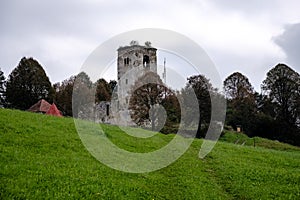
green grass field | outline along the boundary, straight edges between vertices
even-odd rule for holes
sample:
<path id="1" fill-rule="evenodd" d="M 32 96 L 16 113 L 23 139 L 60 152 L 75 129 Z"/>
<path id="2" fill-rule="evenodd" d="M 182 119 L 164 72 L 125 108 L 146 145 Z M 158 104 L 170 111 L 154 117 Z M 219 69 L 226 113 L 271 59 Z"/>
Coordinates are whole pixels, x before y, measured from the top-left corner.
<path id="1" fill-rule="evenodd" d="M 84 147 L 76 131 L 72 118 L 58 118 L 39 114 L 35 114 L 19 111 L 0 109 L 0 199 L 150 199 L 284 199 L 300 199 L 300 152 L 299 148 L 273 141 L 260 138 L 256 138 L 256 147 L 253 147 L 253 139 L 245 137 L 245 135 L 227 132 L 216 145 L 212 152 L 203 159 L 198 159 L 198 153 L 203 141 L 196 139 L 186 153 L 175 162 L 167 167 L 154 172 L 138 174 L 127 173 L 114 170 L 97 161 Z M 174 135 L 156 135 L 149 139 L 133 139 L 126 135 L 115 126 L 104 125 L 104 128 L 109 139 L 122 148 L 136 152 L 145 152 L 157 149 L 168 143 Z M 136 128 L 137 132 L 142 131 Z"/>

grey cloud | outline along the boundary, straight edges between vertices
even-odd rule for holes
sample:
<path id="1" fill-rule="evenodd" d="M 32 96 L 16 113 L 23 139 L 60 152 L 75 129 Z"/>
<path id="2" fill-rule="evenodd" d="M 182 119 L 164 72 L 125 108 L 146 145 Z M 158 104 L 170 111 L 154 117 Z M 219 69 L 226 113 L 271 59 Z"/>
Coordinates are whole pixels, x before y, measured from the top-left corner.
<path id="1" fill-rule="evenodd" d="M 50 1 L 30 0 L 23 1 L 11 0 L 0 3 L 0 22 L 1 26 L 15 27 L 17 25 L 22 28 L 38 26 L 39 31 L 60 30 L 66 30 L 76 28 L 84 29 L 84 27 L 92 25 L 97 26 L 97 22 L 101 21 L 112 20 L 118 21 L 118 20 L 122 19 L 122 15 L 127 15 L 132 12 L 136 16 L 155 8 L 147 6 L 139 1 L 130 0 L 128 1 L 112 1 L 108 3 L 105 1 L 96 2 L 88 1 L 80 1 L 66 0 L 67 1 L 54 0 Z"/>
<path id="2" fill-rule="evenodd" d="M 267 10 L 271 10 L 278 5 L 279 1 L 277 0 L 253 0 L 249 1 L 233 0 L 211 0 L 217 7 L 231 11 L 239 11 L 244 12 L 250 14 L 256 14 L 262 12 L 266 12 Z"/>
<path id="3" fill-rule="evenodd" d="M 284 32 L 280 35 L 276 37 L 273 39 L 276 44 L 282 48 L 282 49 L 285 53 L 287 57 L 287 64 L 290 64 L 292 68 L 296 69 L 299 73 L 300 69 L 300 23 L 296 23 L 298 24 L 291 24 L 286 26 Z"/>
<path id="4" fill-rule="evenodd" d="M 188 25 L 190 17 L 200 17 L 213 18 L 215 14 L 220 14 L 225 17 L 237 12 L 251 17 L 242 17 L 241 20 L 256 22 L 252 15 L 259 13 L 264 14 L 273 10 L 277 17 L 281 17 L 281 10 L 273 9 L 280 7 L 278 2 L 285 3 L 279 0 L 268 0 L 264 1 L 256 0 L 246 2 L 237 0 L 211 0 L 207 1 L 191 0 L 186 1 L 182 0 L 153 1 L 149 0 L 142 1 L 136 0 L 117 0 L 109 1 L 103 0 L 99 1 L 89 0 L 66 0 L 62 1 L 56 0 L 28 0 L 24 1 L 12 0 L 7 1 L 0 1 L 0 41 L 1 45 L 0 54 L 0 66 L 7 76 L 23 56 L 32 56 L 41 62 L 46 69 L 50 78 L 54 81 L 60 81 L 75 73 L 89 53 L 100 44 L 117 33 L 133 28 L 145 28 L 151 24 L 151 26 L 165 27 L 177 31 L 181 31 L 182 25 L 173 22 L 181 18 Z M 253 62 L 253 57 L 250 58 L 240 57 L 232 53 L 229 46 L 229 50 L 224 53 L 219 51 L 211 53 L 221 68 L 221 74 L 227 74 L 232 71 L 234 66 L 242 67 L 241 63 L 250 63 L 249 68 L 258 65 Z M 216 13 L 212 12 L 205 14 L 205 7 L 206 3 L 211 4 L 211 7 L 216 10 Z M 196 27 L 190 33 L 197 32 L 199 27 L 197 24 L 190 24 L 190 27 Z M 278 24 L 278 20 L 272 15 L 272 23 Z M 188 8 L 196 8 L 198 13 L 191 12 Z M 200 41 L 201 37 L 195 36 L 194 41 Z M 274 58 L 265 58 L 269 60 L 274 61 Z M 293 11 L 296 6 L 290 6 Z M 257 62 L 260 62 L 260 56 Z M 289 20 L 284 21 L 286 24 Z M 218 25 L 217 21 L 214 25 Z"/>
<path id="5" fill-rule="evenodd" d="M 0 8 L 2 17 L 1 15 L 0 23 L 3 29 L 4 33 L 11 35 L 12 34 L 18 34 L 24 36 L 35 34 L 68 34 L 82 32 L 89 24 L 89 10 L 87 10 L 87 4 L 79 4 L 78 1 L 36 1 L 33 0 L 29 1 L 8 1 L 8 3 L 4 5 Z M 96 9 L 95 6 L 91 8 Z M 101 12 L 101 8 L 99 11 Z"/>
<path id="6" fill-rule="evenodd" d="M 57 0 L 49 1 L 29 0 L 23 1 L 12 0 L 8 1 L 0 1 L 0 41 L 1 45 L 0 54 L 0 66 L 7 76 L 15 66 L 18 61 L 24 56 L 32 56 L 37 59 L 42 61 L 49 72 L 54 72 L 48 75 L 56 81 L 69 75 L 73 74 L 75 70 L 70 70 L 71 67 L 76 68 L 84 61 L 74 54 L 72 60 L 76 60 L 77 66 L 66 66 L 62 65 L 62 61 L 71 57 L 73 52 L 70 52 L 70 57 L 64 59 L 61 54 L 56 57 L 52 57 L 54 49 L 47 49 L 46 45 L 53 41 L 53 38 L 69 38 L 82 42 L 88 41 L 96 46 L 103 39 L 105 34 L 110 33 L 113 26 L 108 26 L 112 24 L 116 27 L 117 21 L 121 21 L 123 15 L 130 10 L 127 4 L 131 1 L 115 1 L 108 3 L 105 1 L 100 2 L 82 1 L 61 1 Z M 75 50 L 85 55 L 88 53 L 80 49 L 74 45 Z M 148 8 L 140 6 L 141 10 L 135 11 L 138 13 L 146 10 Z M 139 6 L 140 2 L 133 5 Z M 57 41 L 65 42 L 62 39 Z M 62 45 L 57 42 L 57 46 Z"/>

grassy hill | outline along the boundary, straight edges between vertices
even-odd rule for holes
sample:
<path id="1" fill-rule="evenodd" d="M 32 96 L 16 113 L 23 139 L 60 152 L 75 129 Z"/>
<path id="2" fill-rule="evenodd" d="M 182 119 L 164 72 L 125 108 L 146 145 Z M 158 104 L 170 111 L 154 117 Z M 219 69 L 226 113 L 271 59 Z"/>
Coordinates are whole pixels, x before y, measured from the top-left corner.
<path id="1" fill-rule="evenodd" d="M 126 173 L 114 170 L 102 164 L 89 154 L 82 144 L 74 126 L 73 118 L 58 118 L 39 114 L 35 114 L 19 111 L 0 109 L 0 199 L 128 199 L 300 199 L 300 152 L 299 148 L 265 139 L 257 138 L 255 149 L 251 139 L 244 136 L 228 132 L 225 135 L 208 156 L 203 159 L 198 159 L 198 153 L 203 140 L 196 139 L 187 152 L 179 159 L 168 167 L 150 173 L 136 174 Z M 134 152 L 143 152 L 157 149 L 166 144 L 172 139 L 174 135 L 156 135 L 150 139 L 133 140 L 118 128 L 114 126 L 105 125 L 104 128 L 108 133 L 110 140 L 120 147 Z M 245 142 L 235 143 L 239 137 L 244 137 Z"/>
<path id="2" fill-rule="evenodd" d="M 225 130 L 225 134 L 219 139 L 219 141 L 224 142 L 235 143 L 233 144 L 241 145 L 257 147 L 261 147 L 270 149 L 287 151 L 300 150 L 300 148 L 299 147 L 277 141 L 267 139 L 258 137 L 249 138 L 247 135 L 233 131 L 229 131 Z"/>

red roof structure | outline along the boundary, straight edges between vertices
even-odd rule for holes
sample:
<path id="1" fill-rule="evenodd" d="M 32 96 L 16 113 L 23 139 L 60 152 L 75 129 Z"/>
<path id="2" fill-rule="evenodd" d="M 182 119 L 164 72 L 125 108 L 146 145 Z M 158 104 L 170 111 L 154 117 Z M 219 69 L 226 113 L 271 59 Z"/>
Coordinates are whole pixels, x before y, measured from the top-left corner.
<path id="1" fill-rule="evenodd" d="M 48 115 L 57 116 L 58 117 L 62 117 L 62 115 L 60 111 L 58 109 L 54 103 L 50 106 L 50 107 L 46 113 Z"/>
<path id="2" fill-rule="evenodd" d="M 33 112 L 39 112 L 46 113 L 48 111 L 51 106 L 51 104 L 49 104 L 46 100 L 42 99 L 40 100 L 35 104 L 31 106 L 28 110 L 28 111 Z"/>

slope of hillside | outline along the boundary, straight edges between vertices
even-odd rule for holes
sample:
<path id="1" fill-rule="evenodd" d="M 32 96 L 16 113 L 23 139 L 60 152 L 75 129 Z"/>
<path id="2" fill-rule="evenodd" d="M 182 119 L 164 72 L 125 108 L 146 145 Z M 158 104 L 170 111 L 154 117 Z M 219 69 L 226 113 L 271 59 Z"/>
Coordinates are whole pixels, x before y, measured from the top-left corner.
<path id="1" fill-rule="evenodd" d="M 225 134 L 219 139 L 219 141 L 224 142 L 233 143 L 233 144 L 249 146 L 261 147 L 270 149 L 288 151 L 300 151 L 300 147 L 294 146 L 289 144 L 278 142 L 280 141 L 271 140 L 263 138 L 257 137 L 250 138 L 246 135 L 242 133 L 237 133 L 239 132 L 224 130 Z"/>
<path id="2" fill-rule="evenodd" d="M 300 151 L 296 148 L 286 148 L 290 151 L 269 149 L 258 147 L 236 145 L 219 141 L 213 151 L 204 160 L 198 159 L 198 153 L 203 140 L 195 140 L 187 152 L 179 159 L 168 167 L 151 173 L 135 174 L 126 173 L 114 170 L 102 164 L 90 155 L 81 142 L 75 128 L 73 118 L 60 118 L 12 110 L 0 109 L 0 199 L 77 199 L 81 198 L 90 199 L 219 199 L 300 199 Z M 107 136 L 119 147 L 136 152 L 143 152 L 157 149 L 166 144 L 172 139 L 173 135 L 157 135 L 149 139 L 134 140 L 114 126 L 104 125 L 104 129 L 108 132 Z"/>

